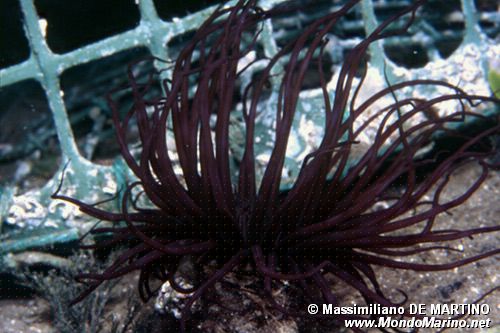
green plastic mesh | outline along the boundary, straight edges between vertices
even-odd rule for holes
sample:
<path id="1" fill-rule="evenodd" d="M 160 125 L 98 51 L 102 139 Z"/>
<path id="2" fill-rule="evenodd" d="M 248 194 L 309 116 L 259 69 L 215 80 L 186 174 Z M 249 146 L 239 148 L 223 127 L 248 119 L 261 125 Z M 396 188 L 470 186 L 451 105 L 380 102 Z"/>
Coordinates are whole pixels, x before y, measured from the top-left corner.
<path id="1" fill-rule="evenodd" d="M 51 201 L 50 196 L 58 185 L 63 167 L 67 164 L 63 192 L 91 203 L 102 199 L 101 193 L 113 194 L 126 183 L 130 176 L 125 165 L 120 158 L 116 158 L 112 165 L 100 165 L 86 158 L 78 148 L 61 86 L 61 78 L 65 72 L 83 64 L 106 58 L 126 50 L 146 48 L 152 56 L 168 60 L 175 51 L 175 46 L 169 47 L 178 37 L 187 34 L 198 26 L 214 8 L 209 8 L 184 17 L 166 21 L 161 19 L 152 0 L 138 0 L 137 4 L 140 14 L 140 22 L 135 28 L 63 54 L 56 54 L 49 47 L 44 32 L 43 21 L 39 17 L 33 0 L 19 0 L 24 20 L 24 27 L 30 50 L 30 56 L 26 61 L 0 70 L 0 87 L 4 88 L 26 80 L 35 80 L 39 82 L 47 98 L 62 156 L 57 173 L 42 186 L 20 194 L 16 186 L 10 185 L 0 188 L 0 226 L 4 225 L 0 241 L 0 255 L 78 239 L 94 223 L 89 221 L 71 206 L 65 203 Z M 452 37 L 440 34 L 435 27 L 424 20 L 418 22 L 413 35 L 397 39 L 387 40 L 385 45 L 375 44 L 371 47 L 369 68 L 383 85 L 382 73 L 386 71 L 391 80 L 424 77 L 439 79 L 453 76 L 456 71 L 470 75 L 460 80 L 465 89 L 489 95 L 487 76 L 492 63 L 500 52 L 494 40 L 499 21 L 497 13 L 478 13 L 473 0 L 461 0 L 462 15 L 458 18 L 465 26 L 463 38 L 459 47 L 446 59 L 439 52 L 438 41 Z M 338 1 L 318 1 L 318 11 L 310 10 L 307 17 L 297 17 L 266 22 L 258 42 L 266 56 L 271 56 L 277 52 L 280 41 L 291 37 L 293 30 L 289 27 L 295 25 L 295 30 L 326 10 L 338 7 Z M 290 152 L 287 165 L 291 180 L 297 169 L 298 152 L 308 149 L 308 135 L 302 135 L 304 127 L 310 128 L 309 135 L 321 121 L 313 112 L 321 102 L 314 90 L 304 91 L 304 99 L 298 107 L 302 115 L 296 122 L 297 133 L 292 133 Z M 361 29 L 369 33 L 377 24 L 376 8 L 386 7 L 396 8 L 407 5 L 410 1 L 390 1 L 381 3 L 373 0 L 363 0 L 356 19 L 344 23 L 344 31 Z M 388 58 L 391 48 L 414 44 L 416 38 L 429 59 L 425 66 L 413 69 L 398 65 Z M 341 57 L 340 53 L 358 40 L 354 37 L 335 41 L 339 47 L 327 50 L 333 62 Z M 262 141 L 270 140 L 268 133 L 270 120 L 262 119 L 261 131 Z M 270 8 L 284 0 L 262 0 L 258 3 L 264 8 Z M 257 154 L 265 163 L 266 151 L 262 148 Z M 165 63 L 155 62 L 156 69 L 164 69 Z M 166 70 L 163 74 L 167 78 L 170 72 Z M 480 26 L 482 21 L 492 23 Z M 254 73 L 249 71 L 246 80 Z M 235 136 L 234 141 L 237 146 L 238 140 Z"/>

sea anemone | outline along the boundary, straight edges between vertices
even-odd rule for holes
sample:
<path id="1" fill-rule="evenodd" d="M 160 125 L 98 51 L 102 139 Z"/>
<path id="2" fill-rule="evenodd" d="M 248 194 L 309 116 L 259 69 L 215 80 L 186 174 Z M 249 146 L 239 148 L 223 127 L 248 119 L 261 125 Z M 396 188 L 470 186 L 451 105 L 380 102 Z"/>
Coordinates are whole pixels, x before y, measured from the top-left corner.
<path id="1" fill-rule="evenodd" d="M 241 75 L 253 62 L 242 68 L 240 60 L 255 48 L 262 21 L 291 9 L 285 6 L 264 11 L 250 0 L 230 6 L 219 6 L 199 28 L 177 57 L 169 79 L 158 79 L 153 73 L 147 82 L 139 83 L 131 66 L 128 72 L 129 85 L 118 89 L 132 94 L 133 104 L 124 117 L 120 117 L 119 107 L 110 94 L 109 100 L 121 154 L 137 179 L 121 193 L 121 211 L 111 212 L 57 192 L 52 196 L 77 205 L 82 212 L 112 225 L 93 229 L 91 234 L 108 236 L 90 247 L 97 248 L 122 245 L 127 247 L 114 263 L 103 272 L 83 274 L 77 278 L 89 284 L 88 290 L 73 302 L 78 302 L 103 282 L 140 269 L 139 292 L 145 301 L 156 293 L 150 286 L 152 280 L 169 281 L 172 288 L 187 295 L 182 313 L 183 328 L 193 305 L 232 271 L 240 270 L 261 282 L 269 301 L 280 311 L 289 315 L 306 316 L 306 305 L 281 304 L 273 298 L 273 287 L 285 281 L 302 289 L 308 303 L 328 303 L 337 305 L 339 301 L 331 287 L 335 280 L 345 282 L 369 304 L 396 305 L 384 292 L 378 282 L 375 266 L 414 271 L 449 270 L 500 253 L 499 249 L 449 262 L 432 264 L 403 260 L 409 256 L 424 252 L 453 251 L 444 243 L 500 230 L 498 225 L 456 230 L 451 218 L 448 225 L 437 227 L 435 221 L 437 216 L 464 202 L 478 189 L 490 170 L 497 167 L 491 160 L 494 148 L 486 138 L 500 132 L 500 125 L 493 125 L 469 135 L 458 126 L 468 121 L 484 122 L 485 116 L 474 110 L 488 102 L 499 102 L 493 97 L 468 94 L 458 86 L 443 81 L 420 79 L 391 84 L 362 101 L 357 97 L 367 77 L 364 70 L 368 48 L 372 43 L 407 31 L 423 2 L 419 1 L 379 25 L 349 52 L 338 74 L 334 98 L 329 93 L 320 57 L 327 45 L 326 36 L 336 24 L 359 1 L 350 1 L 339 10 L 314 21 L 299 36 L 267 60 L 264 68 L 238 96 Z M 315 69 L 321 83 L 324 107 L 324 131 L 317 148 L 303 159 L 300 171 L 292 186 L 285 190 L 280 186 L 289 138 L 306 71 Z M 273 147 L 261 178 L 257 174 L 254 148 L 256 119 L 270 84 L 279 84 L 275 113 Z M 455 170 L 467 164 L 478 164 L 481 169 L 480 175 L 460 195 L 444 200 L 441 196 Z M 244 151 L 237 161 L 230 149 L 230 115 L 240 111 L 244 124 Z M 185 258 L 196 264 L 198 278 L 187 287 L 178 283 L 178 269 Z M 429 98 L 406 96 L 402 92 L 423 87 L 447 92 Z M 360 152 L 357 146 L 364 131 L 374 125 L 377 129 L 371 145 Z M 141 145 L 137 153 L 127 145 L 127 134 L 132 126 L 137 126 Z M 453 141 L 455 146 L 446 150 L 433 143 L 443 137 Z M 444 113 L 436 112 L 443 103 L 455 101 L 456 109 Z M 155 97 L 155 86 L 159 82 L 164 93 Z M 393 101 L 377 108 L 380 101 L 389 98 Z M 284 64 L 284 72 L 275 71 L 277 64 Z M 207 274 L 207 264 L 217 267 Z M 356 316 L 337 316 L 341 319 Z"/>

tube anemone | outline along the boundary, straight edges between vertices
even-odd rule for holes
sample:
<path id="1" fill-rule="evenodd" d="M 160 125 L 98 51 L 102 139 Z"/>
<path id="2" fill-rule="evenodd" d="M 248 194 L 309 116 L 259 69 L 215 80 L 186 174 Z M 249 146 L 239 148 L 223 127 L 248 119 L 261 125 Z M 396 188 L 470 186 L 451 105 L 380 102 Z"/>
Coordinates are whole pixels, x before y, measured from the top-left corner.
<path id="1" fill-rule="evenodd" d="M 449 262 L 430 264 L 404 260 L 405 256 L 426 252 L 453 250 L 444 243 L 500 230 L 498 225 L 458 230 L 451 225 L 436 227 L 436 217 L 467 200 L 480 186 L 492 168 L 499 168 L 490 159 L 495 149 L 484 139 L 500 132 L 500 125 L 469 135 L 455 129 L 467 119 L 485 119 L 475 108 L 483 102 L 499 103 L 494 97 L 468 94 L 459 87 L 443 81 L 420 79 L 392 84 L 362 101 L 357 96 L 366 79 L 366 71 L 360 80 L 355 77 L 364 64 L 370 43 L 407 31 L 423 1 L 419 1 L 381 24 L 350 51 L 338 74 L 334 98 L 329 94 L 321 62 L 313 59 L 326 48 L 326 36 L 336 24 L 359 1 L 349 1 L 339 10 L 315 21 L 270 59 L 260 75 L 252 80 L 238 101 L 235 92 L 241 75 L 249 67 L 239 68 L 240 60 L 254 49 L 263 21 L 285 11 L 286 7 L 264 10 L 256 6 L 256 1 L 240 1 L 233 6 L 220 7 L 204 22 L 177 57 L 169 80 L 159 80 L 153 74 L 147 83 L 138 83 L 131 66 L 127 90 L 133 97 L 133 105 L 124 117 L 120 117 L 119 107 L 110 95 L 109 100 L 121 154 L 137 178 L 124 192 L 120 211 L 112 212 L 56 192 L 52 197 L 76 204 L 82 212 L 113 225 L 92 230 L 93 234 L 111 235 L 110 239 L 95 243 L 95 249 L 125 243 L 128 247 L 105 272 L 83 274 L 77 279 L 89 283 L 89 289 L 73 302 L 79 301 L 105 281 L 140 269 L 139 292 L 145 301 L 155 294 L 150 285 L 152 280 L 168 281 L 175 290 L 189 295 L 182 312 L 182 329 L 193 305 L 230 272 L 251 264 L 253 271 L 244 270 L 260 281 L 266 294 L 277 309 L 289 315 L 306 316 L 303 305 L 293 307 L 273 301 L 273 285 L 285 281 L 304 289 L 307 303 L 339 303 L 332 289 L 333 280 L 342 281 L 362 296 L 367 304 L 398 305 L 383 292 L 376 275 L 375 266 L 416 271 L 449 270 L 500 253 L 499 249 Z M 315 68 L 320 79 L 324 106 L 324 132 L 317 149 L 306 156 L 294 184 L 286 192 L 280 188 L 287 147 L 306 72 Z M 274 144 L 261 180 L 257 180 L 254 148 L 256 119 L 268 84 L 277 78 L 272 69 L 284 61 L 286 66 L 280 77 L 276 110 Z M 458 197 L 443 199 L 442 194 L 454 172 L 467 163 L 481 166 L 480 175 Z M 239 112 L 234 106 L 239 103 L 244 122 L 244 153 L 238 162 L 235 181 L 230 150 L 230 115 Z M 188 258 L 197 264 L 200 280 L 191 288 L 183 287 L 175 280 L 183 258 Z M 403 91 L 424 87 L 449 92 L 432 97 L 397 97 Z M 458 143 L 452 151 L 427 151 L 437 137 L 455 138 Z M 361 153 L 353 154 L 365 129 L 374 126 L 378 129 L 372 143 Z M 127 144 L 127 133 L 132 125 L 138 127 L 141 145 L 139 154 L 134 154 Z M 456 101 L 457 109 L 444 115 L 424 116 L 448 101 Z M 164 95 L 153 96 L 155 82 L 161 82 Z M 172 149 L 176 150 L 181 174 L 176 173 Z M 149 200 L 150 206 L 138 205 L 141 194 Z M 397 30 L 386 28 L 396 21 L 404 21 Z M 380 108 L 376 103 L 388 97 L 392 102 Z M 210 275 L 202 268 L 208 265 L 217 265 Z"/>

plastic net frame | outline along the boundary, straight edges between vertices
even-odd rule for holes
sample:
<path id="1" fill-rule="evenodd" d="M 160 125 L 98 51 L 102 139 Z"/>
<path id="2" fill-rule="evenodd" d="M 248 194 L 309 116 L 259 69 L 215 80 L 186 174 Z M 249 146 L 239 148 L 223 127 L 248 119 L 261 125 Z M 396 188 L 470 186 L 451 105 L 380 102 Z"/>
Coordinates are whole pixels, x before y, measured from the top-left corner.
<path id="1" fill-rule="evenodd" d="M 15 189 L 7 187 L 0 189 L 0 223 L 6 221 L 20 228 L 14 233 L 3 233 L 0 242 L 0 255 L 48 245 L 60 242 L 74 241 L 92 225 L 73 207 L 65 203 L 51 201 L 50 196 L 58 185 L 63 168 L 67 165 L 64 192 L 92 203 L 102 199 L 98 193 L 107 188 L 111 194 L 125 184 L 127 176 L 126 166 L 118 160 L 113 166 L 105 166 L 93 163 L 82 156 L 77 146 L 62 93 L 60 78 L 63 72 L 73 67 L 116 54 L 122 51 L 142 47 L 146 48 L 153 56 L 163 59 L 169 59 L 168 43 L 176 36 L 194 30 L 213 11 L 213 7 L 168 22 L 161 19 L 152 0 L 137 0 L 141 21 L 135 28 L 63 54 L 55 54 L 49 47 L 33 0 L 20 0 L 25 32 L 30 48 L 30 56 L 26 61 L 0 70 L 0 86 L 4 87 L 30 79 L 38 81 L 45 92 L 54 123 L 62 155 L 59 171 L 41 188 L 32 190 L 22 195 L 16 195 Z M 439 68 L 460 64 L 469 66 L 470 76 L 480 76 L 470 80 L 470 88 L 464 80 L 465 90 L 488 94 L 487 71 L 491 54 L 500 53 L 494 42 L 481 31 L 478 22 L 480 18 L 472 0 L 461 0 L 465 29 L 463 41 L 459 48 L 447 60 L 432 56 L 437 51 L 430 48 L 431 62 L 423 68 L 411 70 L 396 65 L 387 59 L 381 43 L 372 45 L 369 68 L 379 75 L 387 70 L 393 75 L 407 79 L 419 77 L 438 79 L 450 74 L 439 72 Z M 362 0 L 360 8 L 362 15 L 362 23 L 366 32 L 372 31 L 377 24 L 375 12 L 376 0 Z M 274 55 L 278 50 L 271 21 L 264 24 L 261 36 L 258 40 L 266 55 Z M 314 91 L 306 93 L 306 100 L 298 107 L 306 111 L 317 102 Z M 264 8 L 271 8 L 284 0 L 260 0 L 259 5 Z M 155 62 L 156 69 L 164 69 L 165 63 Z"/>

